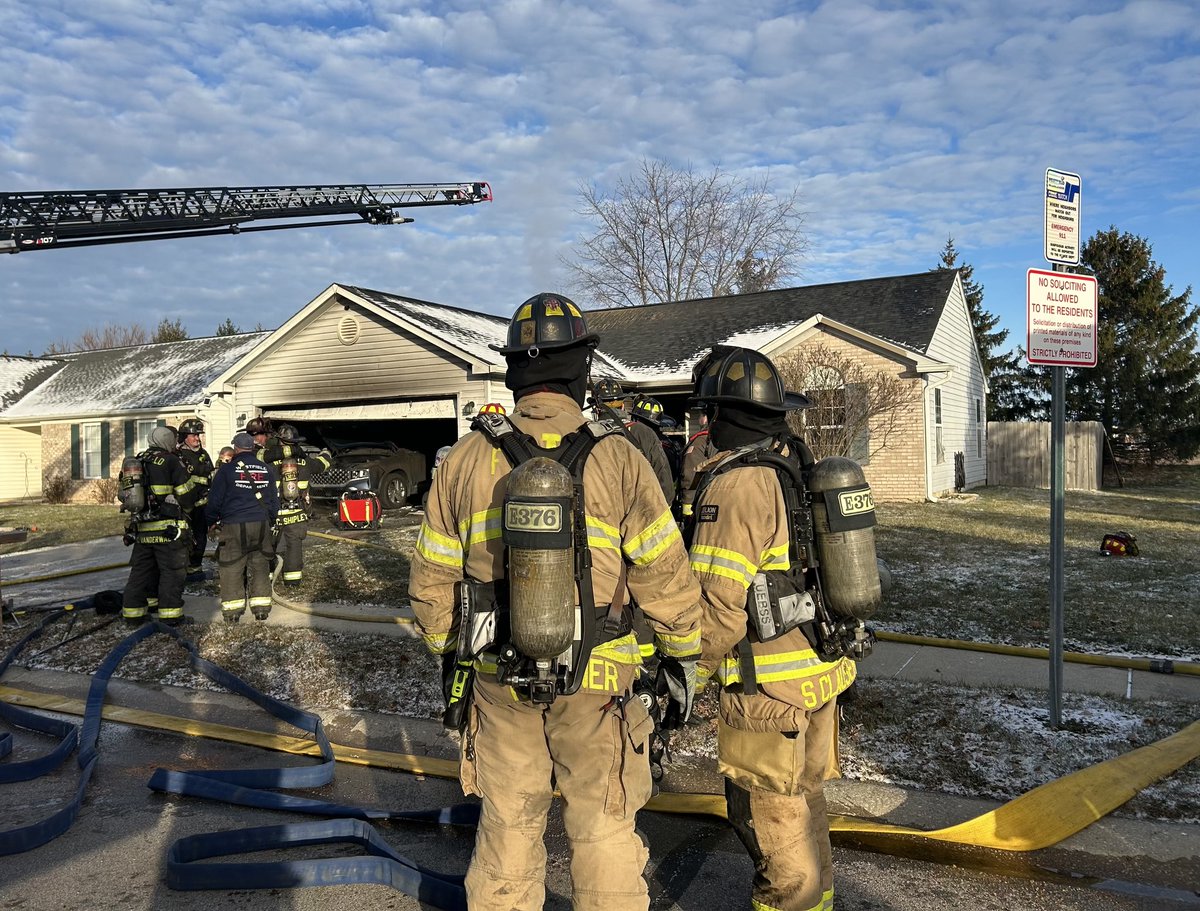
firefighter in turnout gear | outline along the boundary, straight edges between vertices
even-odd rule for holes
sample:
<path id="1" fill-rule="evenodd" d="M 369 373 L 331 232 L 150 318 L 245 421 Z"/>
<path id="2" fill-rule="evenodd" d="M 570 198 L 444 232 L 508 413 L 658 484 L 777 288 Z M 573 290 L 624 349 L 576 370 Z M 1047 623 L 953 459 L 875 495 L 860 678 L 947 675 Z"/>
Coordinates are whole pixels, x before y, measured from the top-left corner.
<path id="1" fill-rule="evenodd" d="M 693 399 L 705 405 L 716 455 L 704 465 L 689 531 L 691 566 L 702 586 L 703 653 L 699 669 L 701 685 L 714 674 L 721 687 L 718 726 L 718 764 L 726 782 L 727 815 L 755 864 L 751 906 L 758 911 L 818 911 L 833 908 L 833 876 L 826 803 L 823 789 L 836 739 L 837 696 L 854 682 L 857 664 L 847 654 L 866 654 L 857 619 L 826 623 L 827 603 L 849 579 L 825 571 L 836 565 L 831 536 L 821 539 L 814 486 L 808 500 L 800 482 L 815 476 L 812 457 L 805 445 L 788 433 L 786 413 L 809 404 L 802 395 L 787 393 L 771 360 L 751 349 L 718 347 L 699 364 Z M 864 585 L 862 607 L 868 615 L 879 602 L 872 527 L 859 530 L 870 534 L 868 575 L 874 574 L 874 592 Z M 859 505 L 858 527 L 875 520 L 865 481 L 853 489 Z M 821 553 L 819 586 L 814 552 Z M 849 460 L 823 460 L 818 466 Z"/>
<path id="2" fill-rule="evenodd" d="M 624 405 L 625 393 L 618 382 L 607 377 L 595 382 L 593 397 L 596 404 L 595 410 L 598 417 L 610 416 L 621 423 L 628 438 L 649 462 L 667 503 L 673 502 L 675 486 L 666 454 L 657 431 L 643 420 L 635 420 L 626 410 Z M 657 415 L 661 416 L 661 404 Z"/>
<path id="3" fill-rule="evenodd" d="M 301 445 L 303 441 L 294 426 L 282 424 L 273 435 L 269 433 L 269 424 L 260 418 L 261 425 L 251 421 L 247 426 L 257 428 L 253 438 L 258 446 L 257 458 L 273 467 L 278 485 L 279 509 L 277 523 L 276 554 L 282 558 L 282 581 L 289 586 L 300 586 L 303 576 L 303 549 L 310 517 L 311 501 L 308 484 L 312 475 L 327 470 L 332 464 L 332 457 L 327 450 L 308 455 Z"/>
<path id="4" fill-rule="evenodd" d="M 681 723 L 690 712 L 700 635 L 697 587 L 679 533 L 649 466 L 612 422 L 589 421 L 582 411 L 592 351 L 597 342 L 576 306 L 561 295 L 542 293 L 521 304 L 510 323 L 506 346 L 506 384 L 517 400 L 512 415 L 481 414 L 437 470 L 415 548 L 409 592 L 420 632 L 431 652 L 442 657 L 448 724 L 463 727 L 460 779 L 464 792 L 484 798 L 475 845 L 465 882 L 470 908 L 532 911 L 544 907 L 546 854 L 543 836 L 555 785 L 563 796 L 563 820 L 571 847 L 572 906 L 579 911 L 646 911 L 649 899 L 643 872 L 649 854 L 635 827 L 635 815 L 650 797 L 652 785 L 648 746 L 654 722 L 633 688 L 642 660 L 629 627 L 627 592 L 637 598 L 656 633 L 663 684 Z"/>
<path id="5" fill-rule="evenodd" d="M 254 440 L 250 434 L 241 431 L 233 437 L 234 457 L 213 476 L 209 500 L 208 514 L 210 522 L 219 527 L 218 566 L 222 617 L 227 622 L 239 622 L 248 605 L 257 620 L 266 620 L 271 608 L 271 564 L 275 555 L 272 530 L 279 510 L 277 487 L 273 469 L 254 455 Z"/>
<path id="6" fill-rule="evenodd" d="M 190 516 L 191 545 L 187 569 L 188 576 L 200 574 L 207 541 L 208 523 L 206 517 L 206 508 L 210 480 L 215 467 L 211 458 L 204 448 L 201 436 L 204 432 L 204 424 L 197 418 L 189 418 L 181 423 L 178 430 L 178 442 L 176 453 L 190 474 L 195 492 L 195 499 Z"/>
<path id="7" fill-rule="evenodd" d="M 147 450 L 125 461 L 120 478 L 122 510 L 131 512 L 132 519 L 126 531 L 126 542 L 133 545 L 130 573 L 123 594 L 122 614 L 129 625 L 141 624 L 150 612 L 156 612 L 158 619 L 173 626 L 183 621 L 183 592 L 191 543 L 189 516 L 195 497 L 193 478 L 175 453 L 176 433 L 174 428 L 160 425 L 151 431 Z"/>

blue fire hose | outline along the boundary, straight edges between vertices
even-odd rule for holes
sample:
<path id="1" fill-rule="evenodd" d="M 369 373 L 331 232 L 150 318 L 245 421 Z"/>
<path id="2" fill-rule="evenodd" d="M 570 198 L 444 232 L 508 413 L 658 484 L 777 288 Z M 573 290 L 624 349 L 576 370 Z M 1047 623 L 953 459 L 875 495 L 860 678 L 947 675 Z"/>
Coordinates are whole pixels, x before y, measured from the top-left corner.
<path id="1" fill-rule="evenodd" d="M 100 664 L 91 681 L 81 727 L 0 703 L 0 717 L 11 724 L 61 738 L 56 749 L 30 761 L 0 765 L 0 782 L 27 781 L 55 770 L 78 747 L 79 779 L 73 799 L 49 817 L 29 825 L 0 832 L 0 856 L 33 850 L 65 832 L 75 820 L 99 757 L 97 746 L 102 710 L 109 681 L 119 664 L 137 644 L 156 634 L 170 635 L 186 650 L 192 667 L 213 681 L 250 700 L 276 718 L 312 734 L 323 760 L 312 766 L 190 772 L 156 769 L 148 785 L 156 791 L 214 799 L 245 806 L 342 818 L 312 823 L 262 827 L 192 836 L 176 840 L 167 854 L 167 884 L 174 889 L 251 889 L 367 883 L 388 885 L 431 905 L 451 911 L 466 911 L 463 876 L 432 871 L 394 852 L 365 819 L 472 826 L 478 822 L 479 806 L 472 804 L 417 810 L 364 808 L 278 793 L 265 789 L 322 787 L 334 779 L 335 757 L 319 717 L 264 694 L 235 675 L 201 657 L 195 645 L 170 627 L 157 622 L 140 627 L 116 645 Z M 365 850 L 365 856 L 250 863 L 193 863 L 207 858 L 259 851 L 350 843 Z M 64 610 L 48 614 L 39 626 L 14 646 L 0 663 L 0 676 L 27 645 L 68 612 Z M 9 733 L 0 739 L 0 759 L 12 750 L 12 737 Z"/>

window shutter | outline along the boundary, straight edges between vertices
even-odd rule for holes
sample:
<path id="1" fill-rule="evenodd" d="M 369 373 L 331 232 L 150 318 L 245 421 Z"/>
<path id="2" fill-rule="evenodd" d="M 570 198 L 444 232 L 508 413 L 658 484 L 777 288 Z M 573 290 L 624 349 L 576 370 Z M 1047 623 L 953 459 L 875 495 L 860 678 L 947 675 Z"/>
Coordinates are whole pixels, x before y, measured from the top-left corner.
<path id="1" fill-rule="evenodd" d="M 111 478 L 110 461 L 111 456 L 110 447 L 110 423 L 106 421 L 100 424 L 101 432 L 101 472 L 100 477 L 106 479 Z"/>
<path id="2" fill-rule="evenodd" d="M 81 480 L 81 455 L 80 424 L 72 424 L 70 429 L 71 437 L 70 469 L 72 480 Z"/>
<path id="3" fill-rule="evenodd" d="M 126 458 L 131 457 L 135 455 L 134 447 L 136 431 L 136 422 L 132 421 L 124 421 L 124 454 Z"/>
<path id="4" fill-rule="evenodd" d="M 847 384 L 845 388 L 846 402 L 846 419 L 856 431 L 850 447 L 849 457 L 857 461 L 861 465 L 868 465 L 870 456 L 870 433 L 868 409 L 868 388 L 866 384 Z"/>

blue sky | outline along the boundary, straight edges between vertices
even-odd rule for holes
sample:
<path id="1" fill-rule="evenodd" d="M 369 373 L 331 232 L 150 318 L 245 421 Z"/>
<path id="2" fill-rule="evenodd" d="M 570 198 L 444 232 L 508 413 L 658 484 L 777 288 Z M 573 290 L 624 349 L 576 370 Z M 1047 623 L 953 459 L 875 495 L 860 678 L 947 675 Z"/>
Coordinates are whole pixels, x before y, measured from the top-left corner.
<path id="1" fill-rule="evenodd" d="M 110 322 L 180 319 L 194 336 L 211 334 L 227 316 L 244 328 L 277 326 L 334 281 L 506 315 L 534 291 L 568 289 L 561 257 L 588 227 L 577 214 L 581 181 L 609 187 L 644 157 L 754 178 L 767 171 L 779 192 L 799 188 L 811 248 L 793 285 L 919 272 L 933 266 L 950 235 L 1015 345 L 1025 338 L 1025 270 L 1042 267 L 1042 192 L 1047 166 L 1082 175 L 1082 237 L 1112 225 L 1147 238 L 1176 293 L 1200 281 L 1200 8 L 1191 0 L 1084 0 L 932 3 L 846 0 L 824 2 L 615 0 L 602 4 L 504 0 L 208 0 L 204 3 L 109 0 L 28 3 L 0 0 L 7 52 L 0 59 L 0 191 L 258 184 L 489 181 L 496 195 L 493 204 L 412 212 L 415 224 L 389 228 L 354 226 L 0 256 L 0 350 L 24 354 Z"/>

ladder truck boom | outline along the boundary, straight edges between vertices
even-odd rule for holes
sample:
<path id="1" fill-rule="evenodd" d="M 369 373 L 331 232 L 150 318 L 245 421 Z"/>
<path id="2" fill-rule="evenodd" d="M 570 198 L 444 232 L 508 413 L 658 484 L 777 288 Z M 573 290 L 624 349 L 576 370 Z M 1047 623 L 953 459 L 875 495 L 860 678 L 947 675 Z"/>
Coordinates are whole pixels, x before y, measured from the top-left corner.
<path id="1" fill-rule="evenodd" d="M 0 194 L 0 253 L 78 246 L 342 224 L 402 224 L 413 220 L 396 212 L 405 208 L 472 204 L 492 200 L 491 188 L 486 182 L 471 181 L 455 183 L 364 185 L 330 185 L 103 190 L 76 190 Z M 327 219 L 348 215 L 356 217 L 336 220 L 298 221 L 242 227 L 245 222 L 279 219 Z"/>

